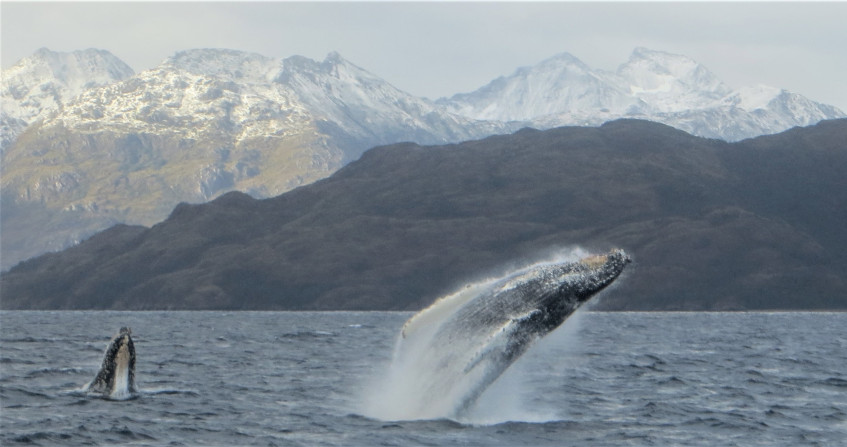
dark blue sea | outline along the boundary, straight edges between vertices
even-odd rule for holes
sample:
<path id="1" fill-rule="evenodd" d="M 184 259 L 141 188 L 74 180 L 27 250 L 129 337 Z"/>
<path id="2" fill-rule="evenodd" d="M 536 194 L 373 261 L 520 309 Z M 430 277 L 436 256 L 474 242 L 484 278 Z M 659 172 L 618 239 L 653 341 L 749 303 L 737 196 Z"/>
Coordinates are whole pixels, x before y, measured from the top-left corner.
<path id="1" fill-rule="evenodd" d="M 369 416 L 384 390 L 379 387 L 392 360 L 395 343 L 408 313 L 357 312 L 1 312 L 0 319 L 0 445 L 29 445 L 393 446 L 847 446 L 847 313 L 612 313 L 580 311 L 521 358 L 483 395 L 475 408 L 460 420 L 397 421 Z M 136 378 L 141 393 L 131 400 L 110 400 L 82 393 L 81 388 L 96 375 L 107 343 L 121 326 L 131 326 L 137 355 Z"/>

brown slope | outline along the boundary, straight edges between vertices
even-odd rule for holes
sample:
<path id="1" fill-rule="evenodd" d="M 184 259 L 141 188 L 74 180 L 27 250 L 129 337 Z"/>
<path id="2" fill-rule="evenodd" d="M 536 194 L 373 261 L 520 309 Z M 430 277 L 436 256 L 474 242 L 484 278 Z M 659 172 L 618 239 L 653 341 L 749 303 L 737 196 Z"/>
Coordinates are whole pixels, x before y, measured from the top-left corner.
<path id="1" fill-rule="evenodd" d="M 375 148 L 329 178 L 265 201 L 233 192 L 205 205 L 179 205 L 167 220 L 147 230 L 118 226 L 66 251 L 33 259 L 2 275 L 3 308 L 220 309 L 417 309 L 457 286 L 574 245 L 599 250 L 618 245 L 632 253 L 636 267 L 599 305 L 611 309 L 794 309 L 847 308 L 847 257 L 840 242 L 846 240 L 843 222 L 847 191 L 835 173 L 847 166 L 847 119 L 733 144 L 694 137 L 669 127 L 641 121 L 618 121 L 596 128 L 563 128 L 546 131 L 531 130 L 454 145 L 431 147 L 406 144 Z M 806 203 L 802 213 L 781 204 L 787 201 Z M 796 196 L 800 184 L 808 194 Z"/>

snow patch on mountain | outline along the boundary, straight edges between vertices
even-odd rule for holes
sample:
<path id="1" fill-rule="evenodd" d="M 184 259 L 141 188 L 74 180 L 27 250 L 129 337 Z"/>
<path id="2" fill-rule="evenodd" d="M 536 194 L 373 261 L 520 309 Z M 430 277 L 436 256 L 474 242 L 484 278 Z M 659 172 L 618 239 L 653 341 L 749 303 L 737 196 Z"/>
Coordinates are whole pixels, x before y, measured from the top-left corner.
<path id="1" fill-rule="evenodd" d="M 68 53 L 51 51 L 43 47 L 31 56 L 23 59 L 2 73 L 2 83 L 0 87 L 0 96 L 2 103 L 3 148 L 29 125 L 58 111 L 67 103 L 86 90 L 95 86 L 110 84 L 133 76 L 134 72 L 129 66 L 107 51 L 95 49 L 80 50 Z"/>
<path id="2" fill-rule="evenodd" d="M 323 126 L 324 131 L 351 142 L 354 157 L 370 146 L 408 140 L 429 144 L 453 142 L 491 134 L 504 127 L 495 123 L 480 123 L 475 120 L 449 113 L 427 99 L 416 97 L 396 88 L 381 78 L 349 62 L 336 52 L 331 52 L 321 63 L 301 56 L 293 56 L 283 60 L 281 69 L 274 82 L 289 88 Z"/>
<path id="3" fill-rule="evenodd" d="M 311 125 L 311 118 L 304 106 L 297 101 L 293 93 L 283 86 L 269 82 L 279 65 L 271 59 L 244 53 L 239 57 L 231 51 L 200 50 L 179 53 L 154 69 L 144 71 L 129 79 L 101 87 L 88 90 L 64 107 L 62 112 L 45 121 L 44 126 L 60 125 L 89 133 L 106 130 L 128 133 L 139 132 L 163 135 L 178 134 L 183 138 L 194 139 L 224 137 L 228 144 L 236 144 L 245 139 L 255 137 L 284 137 L 289 132 L 298 132 Z"/>
<path id="4" fill-rule="evenodd" d="M 72 56 L 53 57 L 58 53 L 42 52 L 30 59 L 44 62 L 39 65 L 27 60 L 23 61 L 3 79 L 10 78 L 8 102 L 10 114 L 2 123 L 10 141 L 31 123 L 26 120 L 37 114 L 18 112 L 35 102 L 21 97 L 19 85 L 29 78 L 28 90 L 34 82 L 66 84 L 61 100 L 49 102 L 51 95 L 39 101 L 37 113 L 47 127 L 59 125 L 85 133 L 108 131 L 149 133 L 167 135 L 178 134 L 188 139 L 215 138 L 235 145 L 250 138 L 280 138 L 307 131 L 317 131 L 337 140 L 347 153 L 346 159 L 352 159 L 371 146 L 407 140 L 430 144 L 460 141 L 509 130 L 503 124 L 482 122 L 450 113 L 428 100 L 405 93 L 376 76 L 342 58 L 338 53 L 330 53 L 321 63 L 298 55 L 280 60 L 242 51 L 222 49 L 195 49 L 179 52 L 156 67 L 129 77 L 117 62 L 91 60 L 89 64 L 102 66 L 88 71 L 100 76 L 81 77 L 79 66 L 59 63 L 53 60 L 76 60 Z M 19 67 L 31 67 L 26 73 L 38 73 L 29 77 Z"/>
<path id="5" fill-rule="evenodd" d="M 650 104 L 652 111 L 660 113 L 677 112 L 695 108 L 699 109 L 709 107 L 726 95 L 732 90 L 718 79 L 715 75 L 692 59 L 684 56 L 649 50 L 644 48 L 637 48 L 626 63 L 620 66 L 616 72 L 618 79 L 609 76 L 610 81 L 629 86 L 630 95 Z"/>
<path id="6" fill-rule="evenodd" d="M 505 121 L 529 121 L 539 117 L 557 114 L 578 113 L 583 110 L 604 110 L 619 113 L 641 106 L 640 101 L 630 95 L 618 85 L 607 81 L 609 74 L 593 70 L 575 57 L 567 53 L 562 53 L 544 61 L 533 67 L 521 67 L 510 77 L 500 77 L 475 92 L 456 95 L 449 99 L 439 99 L 438 103 L 454 113 L 477 119 Z"/>
<path id="7" fill-rule="evenodd" d="M 192 74 L 226 78 L 236 81 L 250 83 L 269 83 L 280 69 L 280 62 L 275 59 L 254 53 L 225 49 L 194 49 L 179 52 L 164 62 L 161 68 L 187 72 Z"/>
<path id="8" fill-rule="evenodd" d="M 751 112 L 762 109 L 766 109 L 770 103 L 778 97 L 784 90 L 766 85 L 751 86 L 743 87 L 737 90 L 723 99 L 723 103 L 730 106 L 738 107 L 746 111 Z"/>
<path id="9" fill-rule="evenodd" d="M 440 99 L 438 103 L 452 112 L 472 118 L 523 122 L 534 127 L 547 128 L 568 125 L 597 125 L 617 118 L 637 118 L 661 122 L 700 136 L 725 139 L 730 141 L 783 131 L 791 127 L 810 125 L 822 120 L 845 117 L 844 112 L 834 107 L 812 101 L 797 94 L 765 86 L 749 87 L 733 90 L 702 65 L 685 56 L 636 47 L 629 59 L 614 72 L 592 69 L 570 54 L 557 55 L 534 66 L 521 68 L 508 77 L 502 77 L 475 91 Z"/>

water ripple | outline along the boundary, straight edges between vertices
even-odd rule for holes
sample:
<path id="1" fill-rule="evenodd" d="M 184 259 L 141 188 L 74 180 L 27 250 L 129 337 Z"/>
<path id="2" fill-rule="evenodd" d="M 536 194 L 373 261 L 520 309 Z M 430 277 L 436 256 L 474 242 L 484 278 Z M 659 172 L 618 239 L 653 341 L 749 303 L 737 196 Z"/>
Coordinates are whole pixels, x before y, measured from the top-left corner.
<path id="1" fill-rule="evenodd" d="M 38 312 L 7 312 L 0 328 L 0 445 L 72 446 L 83 445 L 282 445 L 286 446 L 421 445 L 506 446 L 524 445 L 635 446 L 660 445 L 835 446 L 847 439 L 847 378 L 842 371 L 847 361 L 847 313 L 765 313 L 585 313 L 578 327 L 552 333 L 493 384 L 472 416 L 462 420 L 387 422 L 363 416 L 362 401 L 390 361 L 396 337 L 409 313 L 141 312 L 51 312 L 48 325 Z M 138 397 L 130 401 L 105 401 L 78 391 L 97 372 L 108 337 L 120 326 L 131 326 L 136 336 Z"/>

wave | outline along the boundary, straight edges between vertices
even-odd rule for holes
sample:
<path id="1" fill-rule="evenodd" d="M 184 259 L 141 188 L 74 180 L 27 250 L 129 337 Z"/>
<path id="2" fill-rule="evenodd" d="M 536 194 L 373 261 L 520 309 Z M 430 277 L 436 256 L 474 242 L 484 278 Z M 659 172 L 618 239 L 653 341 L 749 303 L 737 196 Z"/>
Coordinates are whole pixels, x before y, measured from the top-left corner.
<path id="1" fill-rule="evenodd" d="M 140 388 L 133 392 L 106 394 L 88 390 L 88 383 L 82 386 L 63 391 L 59 394 L 115 401 L 125 401 L 138 399 L 145 396 L 168 395 L 177 395 L 200 396 L 200 392 L 194 389 L 190 389 L 167 387 L 162 387 Z"/>
<path id="2" fill-rule="evenodd" d="M 90 371 L 88 369 L 76 367 L 65 367 L 61 368 L 51 367 L 44 367 L 46 368 L 41 368 L 30 371 L 26 374 L 26 378 L 32 378 L 44 376 L 49 375 L 75 375 L 83 373 L 87 373 Z"/>
<path id="3" fill-rule="evenodd" d="M 41 442 L 49 441 L 62 443 L 69 442 L 67 441 L 73 437 L 71 435 L 64 433 L 47 432 L 43 431 L 39 431 L 30 433 L 21 434 L 11 438 L 11 441 L 15 443 L 36 445 L 40 445 Z"/>
<path id="4" fill-rule="evenodd" d="M 2 396 L 6 402 L 14 402 L 18 400 L 13 398 L 14 395 L 18 395 L 28 397 L 33 397 L 49 399 L 55 398 L 49 394 L 43 393 L 20 387 L 2 387 Z M 9 403 L 4 403 L 4 407 L 10 408 Z"/>
<path id="5" fill-rule="evenodd" d="M 280 338 L 316 338 L 333 337 L 337 337 L 339 334 L 332 332 L 326 331 L 314 330 L 312 331 L 300 331 L 282 334 L 277 337 Z"/>
<path id="6" fill-rule="evenodd" d="M 169 388 L 148 388 L 138 391 L 143 395 L 148 395 L 152 396 L 159 395 L 172 395 L 176 394 L 180 395 L 197 396 L 201 395 L 199 391 L 191 389 Z"/>
<path id="7" fill-rule="evenodd" d="M 28 336 L 27 337 L 11 338 L 0 338 L 0 343 L 31 343 L 60 342 L 64 343 L 67 342 L 67 339 L 57 337 L 47 338 L 40 338 Z"/>
<path id="8" fill-rule="evenodd" d="M 830 377 L 823 381 L 823 384 L 839 388 L 847 388 L 847 380 L 841 378 L 835 377 Z"/>

